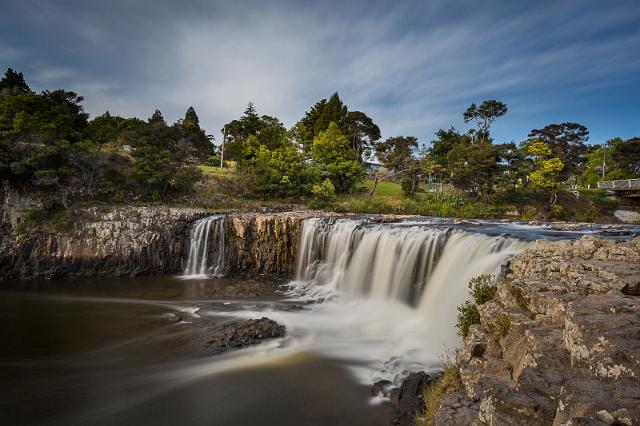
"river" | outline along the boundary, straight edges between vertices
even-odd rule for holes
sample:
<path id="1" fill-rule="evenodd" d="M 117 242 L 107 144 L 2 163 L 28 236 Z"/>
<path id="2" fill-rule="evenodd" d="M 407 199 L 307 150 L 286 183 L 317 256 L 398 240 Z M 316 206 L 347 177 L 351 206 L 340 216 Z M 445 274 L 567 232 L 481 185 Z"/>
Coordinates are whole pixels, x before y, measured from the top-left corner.
<path id="1" fill-rule="evenodd" d="M 49 281 L 10 281 L 0 285 L 0 381 L 0 424 L 77 425 L 172 425 L 381 425 L 390 423 L 391 403 L 371 395 L 369 385 L 384 378 L 398 384 L 409 371 L 437 371 L 441 358 L 460 344 L 454 327 L 457 306 L 467 298 L 467 282 L 471 277 L 487 273 L 498 274 L 507 260 L 537 238 L 576 238 L 594 229 L 564 231 L 535 226 L 481 222 L 454 225 L 439 220 L 411 221 L 398 224 L 380 224 L 364 220 L 306 220 L 299 249 L 297 275 L 291 280 L 264 278 L 257 280 L 224 278 L 224 243 L 218 223 L 224 217 L 216 216 L 195 226 L 190 257 L 184 276 L 157 276 L 126 278 L 80 278 Z M 233 320 L 265 316 L 287 326 L 287 336 L 244 349 L 213 356 L 207 348 L 208 334 Z"/>

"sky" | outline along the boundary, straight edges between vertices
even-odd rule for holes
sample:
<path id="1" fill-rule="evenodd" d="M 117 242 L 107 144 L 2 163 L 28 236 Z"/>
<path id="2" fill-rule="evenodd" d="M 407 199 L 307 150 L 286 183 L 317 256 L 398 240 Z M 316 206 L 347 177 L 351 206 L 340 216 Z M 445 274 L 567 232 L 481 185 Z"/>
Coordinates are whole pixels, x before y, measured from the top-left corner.
<path id="1" fill-rule="evenodd" d="M 85 110 L 94 117 L 107 110 L 120 116 L 148 118 L 157 107 L 170 123 L 182 117 L 189 106 L 196 108 L 202 127 L 219 141 L 222 125 L 240 116 L 248 102 L 253 102 L 259 113 L 279 117 L 287 127 L 294 125 L 315 102 L 337 91 L 350 110 L 364 111 L 380 126 L 383 136 L 416 136 L 422 144 L 431 141 L 439 128 L 469 129 L 461 117 L 469 104 L 495 98 L 508 104 L 508 113 L 494 124 L 492 134 L 496 142 L 523 141 L 530 130 L 550 124 L 571 121 L 587 125 L 591 134 L 590 143 L 599 143 L 611 137 L 629 138 L 640 135 L 640 4 L 639 0 L 467 1 L 448 0 L 414 1 L 179 1 L 94 0 L 68 1 L 0 0 L 0 68 L 12 67 L 24 73 L 29 86 L 36 90 L 65 88 L 85 97 Z"/>

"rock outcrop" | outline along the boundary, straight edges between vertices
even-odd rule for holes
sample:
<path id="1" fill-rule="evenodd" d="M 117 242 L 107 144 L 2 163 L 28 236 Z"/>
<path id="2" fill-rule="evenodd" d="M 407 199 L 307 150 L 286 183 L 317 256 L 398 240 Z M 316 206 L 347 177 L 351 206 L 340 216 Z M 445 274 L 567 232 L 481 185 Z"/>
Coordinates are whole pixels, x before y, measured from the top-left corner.
<path id="1" fill-rule="evenodd" d="M 15 233 L 15 223 L 4 221 L 4 231 L 0 233 L 0 279 L 29 278 L 54 278 L 64 276 L 118 276 L 160 273 L 175 273 L 183 270 L 189 246 L 191 227 L 196 220 L 214 213 L 203 209 L 161 207 L 114 207 L 77 209 L 73 213 L 72 229 L 64 232 L 53 232 L 40 229 L 21 235 Z M 313 212 L 285 212 L 281 213 L 234 213 L 226 215 L 225 222 L 226 260 L 230 274 L 244 273 L 289 275 L 295 268 L 295 259 L 303 219 L 311 216 Z M 15 213 L 9 217 L 15 220 Z"/>
<path id="2" fill-rule="evenodd" d="M 55 233 L 36 230 L 26 235 L 4 235 L 0 247 L 0 279 L 33 277 L 52 278 L 63 276 L 120 276 L 177 271 L 181 270 L 189 239 L 189 225 L 195 220 L 210 213 L 203 210 L 170 208 L 124 207 L 101 209 L 94 207 L 74 211 L 73 229 L 66 232 Z"/>
<path id="3" fill-rule="evenodd" d="M 228 265 L 231 273 L 247 272 L 261 274 L 271 274 L 275 273 L 287 275 L 295 271 L 297 250 L 303 219 L 318 215 L 311 212 L 300 212 L 268 213 L 240 213 L 228 215 L 225 224 L 228 253 Z"/>
<path id="4" fill-rule="evenodd" d="M 251 319 L 227 324 L 221 329 L 215 332 L 207 343 L 207 348 L 214 354 L 259 343 L 265 339 L 282 337 L 285 335 L 286 327 L 266 317 L 258 319 Z"/>
<path id="5" fill-rule="evenodd" d="M 541 241 L 512 260 L 493 300 L 479 306 L 481 324 L 472 326 L 464 346 L 456 356 L 465 392 L 447 395 L 435 417 L 435 424 L 446 425 L 478 424 L 501 425 L 557 425 L 640 424 L 640 289 L 640 238 L 625 243 L 599 239 L 587 236 L 578 241 Z"/>

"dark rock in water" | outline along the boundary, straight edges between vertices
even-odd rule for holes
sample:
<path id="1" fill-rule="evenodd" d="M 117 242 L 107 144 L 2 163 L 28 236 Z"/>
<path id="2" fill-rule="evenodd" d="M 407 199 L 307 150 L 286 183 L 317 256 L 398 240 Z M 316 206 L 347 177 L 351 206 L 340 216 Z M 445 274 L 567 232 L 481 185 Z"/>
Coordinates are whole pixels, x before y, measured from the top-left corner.
<path id="1" fill-rule="evenodd" d="M 223 352 L 232 349 L 251 345 L 259 343 L 264 339 L 282 337 L 285 335 L 286 327 L 268 318 L 264 317 L 260 319 L 251 319 L 239 322 L 233 322 L 228 324 L 222 329 L 216 332 L 207 343 L 207 347 L 212 349 L 214 354 Z"/>
<path id="2" fill-rule="evenodd" d="M 371 392 L 372 394 L 377 396 L 378 395 L 388 396 L 393 384 L 391 381 L 387 380 L 380 380 L 376 382 L 371 386 Z"/>
<path id="3" fill-rule="evenodd" d="M 424 372 L 416 372 L 409 375 L 403 382 L 400 388 L 394 410 L 391 424 L 398 426 L 410 426 L 415 424 L 415 415 L 424 411 L 425 407 L 423 396 L 424 389 L 433 383 L 435 379 Z"/>
<path id="4" fill-rule="evenodd" d="M 395 387 L 391 389 L 389 393 L 389 397 L 390 401 L 393 406 L 396 406 L 398 403 L 400 392 L 400 388 Z"/>

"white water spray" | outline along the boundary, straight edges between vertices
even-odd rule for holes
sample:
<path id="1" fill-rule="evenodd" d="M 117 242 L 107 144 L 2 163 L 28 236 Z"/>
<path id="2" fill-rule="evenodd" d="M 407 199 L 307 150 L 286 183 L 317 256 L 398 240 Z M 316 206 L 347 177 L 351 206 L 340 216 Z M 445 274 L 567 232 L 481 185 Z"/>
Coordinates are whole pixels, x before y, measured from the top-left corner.
<path id="1" fill-rule="evenodd" d="M 224 215 L 214 215 L 196 221 L 191 231 L 190 245 L 187 262 L 184 272 L 183 278 L 195 278 L 218 277 L 224 276 L 226 269 L 225 244 L 224 231 Z"/>

